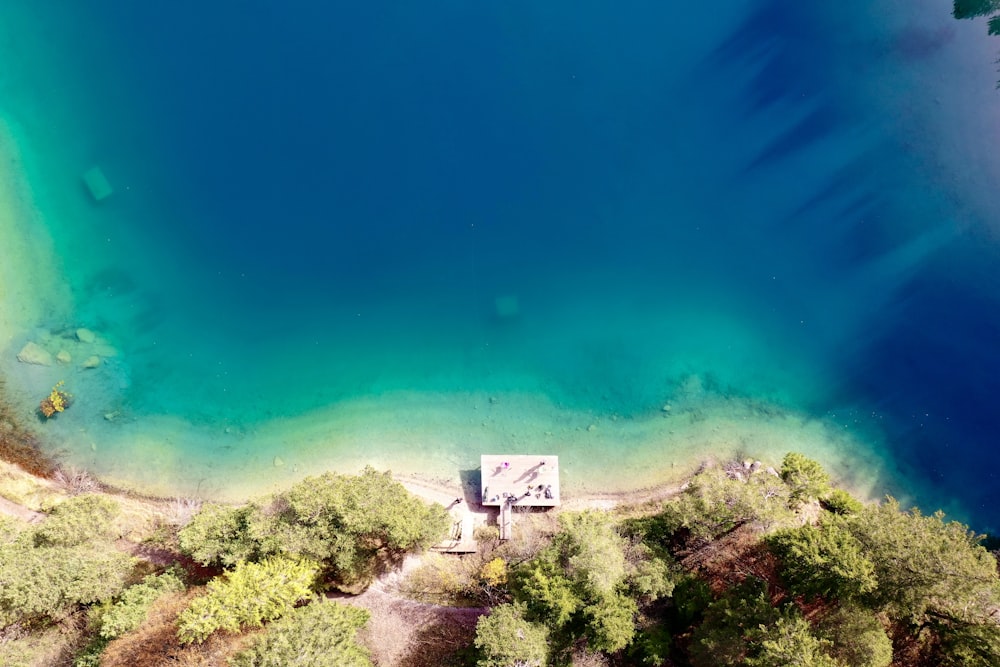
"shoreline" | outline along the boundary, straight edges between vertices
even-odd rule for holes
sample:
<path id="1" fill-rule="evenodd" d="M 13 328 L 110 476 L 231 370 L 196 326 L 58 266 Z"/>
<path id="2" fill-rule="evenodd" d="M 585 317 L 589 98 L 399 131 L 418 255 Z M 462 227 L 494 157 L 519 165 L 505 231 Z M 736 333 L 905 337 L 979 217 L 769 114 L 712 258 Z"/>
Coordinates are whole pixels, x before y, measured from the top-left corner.
<path id="1" fill-rule="evenodd" d="M 73 369 L 57 364 L 48 368 L 13 362 L 4 370 L 5 396 L 28 431 L 43 441 L 42 454 L 64 466 L 85 469 L 110 489 L 142 497 L 166 498 L 184 496 L 230 501 L 266 494 L 328 470 L 351 474 L 368 464 L 406 479 L 435 479 L 443 475 L 444 488 L 457 489 L 483 453 L 550 451 L 564 461 L 563 496 L 572 502 L 612 503 L 677 486 L 682 478 L 708 458 L 749 457 L 775 461 L 792 449 L 819 460 L 834 477 L 867 498 L 901 490 L 898 477 L 874 445 L 840 431 L 841 424 L 754 399 L 713 392 L 701 377 L 691 374 L 673 388 L 663 388 L 664 408 L 628 418 L 563 408 L 545 394 L 468 392 L 441 394 L 417 391 L 364 395 L 300 416 L 273 419 L 248 432 L 222 424 L 194 425 L 177 416 L 163 415 L 112 421 L 97 403 L 103 390 L 80 388 L 77 404 L 63 417 L 39 427 L 28 423 L 38 398 Z M 8 360 L 25 340 L 48 335 L 56 346 L 67 344 L 43 325 L 74 329 L 68 285 L 60 283 L 54 248 L 24 171 L 14 125 L 0 118 L 0 153 L 7 158 L 0 190 L 0 234 L 20 260 L 0 266 L 0 347 Z M 99 382 L 115 381 L 123 360 L 110 358 L 100 371 L 78 372 L 80 381 L 98 382 L 97 372 L 109 374 Z"/>

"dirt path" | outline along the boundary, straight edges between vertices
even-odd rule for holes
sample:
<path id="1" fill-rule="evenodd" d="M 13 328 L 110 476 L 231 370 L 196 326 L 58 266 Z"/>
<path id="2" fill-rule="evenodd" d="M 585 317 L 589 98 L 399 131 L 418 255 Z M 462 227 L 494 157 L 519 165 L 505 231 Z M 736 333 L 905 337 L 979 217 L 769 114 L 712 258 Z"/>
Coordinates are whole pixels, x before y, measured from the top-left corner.
<path id="1" fill-rule="evenodd" d="M 371 650 L 374 664 L 380 667 L 427 667 L 440 665 L 454 652 L 470 645 L 474 639 L 477 620 L 489 609 L 480 608 L 442 606 L 422 603 L 406 598 L 395 592 L 396 585 L 407 573 L 420 564 L 421 555 L 411 555 L 405 560 L 401 568 L 382 576 L 360 595 L 335 596 L 338 602 L 364 608 L 372 615 L 361 636 L 363 641 Z"/>
<path id="2" fill-rule="evenodd" d="M 45 515 L 8 500 L 0 496 L 0 514 L 14 517 L 28 523 L 38 523 L 42 521 Z"/>

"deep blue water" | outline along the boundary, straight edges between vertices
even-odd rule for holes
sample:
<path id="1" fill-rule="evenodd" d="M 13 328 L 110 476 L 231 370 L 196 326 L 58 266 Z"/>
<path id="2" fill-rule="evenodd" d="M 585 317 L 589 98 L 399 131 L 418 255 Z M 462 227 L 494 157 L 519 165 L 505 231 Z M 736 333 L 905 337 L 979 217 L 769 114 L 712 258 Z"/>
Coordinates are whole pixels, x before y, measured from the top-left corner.
<path id="1" fill-rule="evenodd" d="M 75 300 L 76 321 L 101 332 L 123 351 L 115 400 L 135 414 L 178 414 L 194 422 L 252 425 L 352 398 L 400 390 L 452 392 L 535 390 L 568 409 L 636 417 L 656 411 L 679 379 L 696 372 L 721 393 L 766 399 L 859 429 L 878 428 L 925 509 L 945 506 L 982 528 L 997 528 L 1000 409 L 996 249 L 977 228 L 988 225 L 955 203 L 954 194 L 925 164 L 918 143 L 903 140 L 874 90 L 896 95 L 893 87 L 856 86 L 870 62 L 899 58 L 873 11 L 820 9 L 787 0 L 758 0 L 682 9 L 660 2 L 609 3 L 445 2 L 440 4 L 182 1 L 165 4 L 94 0 L 85 8 L 42 17 L 21 2 L 34 33 L 16 48 L 46 57 L 16 62 L 3 89 L 6 106 L 38 148 L 34 173 Z M 117 192 L 98 206 L 73 182 L 92 163 L 100 163 Z M 517 297 L 517 316 L 499 314 L 496 298 Z"/>

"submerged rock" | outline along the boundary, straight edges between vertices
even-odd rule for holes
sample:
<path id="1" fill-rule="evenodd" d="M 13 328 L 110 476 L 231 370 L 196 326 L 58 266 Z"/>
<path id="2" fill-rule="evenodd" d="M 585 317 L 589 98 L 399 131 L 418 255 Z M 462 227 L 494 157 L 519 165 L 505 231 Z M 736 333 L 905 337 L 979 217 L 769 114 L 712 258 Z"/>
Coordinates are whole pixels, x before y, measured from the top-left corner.
<path id="1" fill-rule="evenodd" d="M 96 355 L 92 355 L 83 362 L 82 367 L 86 369 L 91 369 L 99 367 L 101 362 L 100 358 Z"/>
<path id="2" fill-rule="evenodd" d="M 86 328 L 78 328 L 76 331 L 76 337 L 80 342 L 89 344 L 95 342 L 96 336 L 94 332 Z"/>
<path id="3" fill-rule="evenodd" d="M 273 460 L 273 466 L 276 467 L 281 467 L 285 465 L 285 462 L 279 456 L 275 456 Z"/>
<path id="4" fill-rule="evenodd" d="M 45 366 L 50 366 L 54 363 L 52 354 L 34 342 L 28 342 L 17 355 L 17 359 L 22 363 Z"/>
<path id="5" fill-rule="evenodd" d="M 57 361 L 63 364 L 69 364 L 72 360 L 70 353 L 65 350 L 60 350 L 55 357 Z"/>
<path id="6" fill-rule="evenodd" d="M 519 315 L 520 310 L 518 297 L 515 295 L 503 295 L 496 298 L 494 302 L 496 315 L 502 319 L 506 319 L 513 318 Z"/>
<path id="7" fill-rule="evenodd" d="M 95 164 L 82 175 L 84 183 L 89 191 L 95 202 L 99 202 L 110 196 L 114 191 L 102 169 Z"/>

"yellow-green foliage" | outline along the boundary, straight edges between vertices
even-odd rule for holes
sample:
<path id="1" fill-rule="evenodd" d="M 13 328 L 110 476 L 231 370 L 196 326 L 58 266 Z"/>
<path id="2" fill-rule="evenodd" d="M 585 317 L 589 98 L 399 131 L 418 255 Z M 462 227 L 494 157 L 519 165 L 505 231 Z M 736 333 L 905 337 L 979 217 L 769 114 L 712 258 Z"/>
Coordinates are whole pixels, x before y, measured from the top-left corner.
<path id="1" fill-rule="evenodd" d="M 68 405 L 70 396 L 61 390 L 64 382 L 60 381 L 53 388 L 48 396 L 40 402 L 39 409 L 44 417 L 49 418 L 56 414 L 64 411 Z"/>
<path id="2" fill-rule="evenodd" d="M 36 543 L 40 546 L 75 546 L 92 540 L 105 538 L 109 536 L 113 519 L 120 513 L 120 505 L 105 495 L 95 494 L 87 494 L 68 499 L 54 508 L 49 516 L 35 531 Z"/>
<path id="3" fill-rule="evenodd" d="M 283 494 L 238 508 L 206 506 L 180 534 L 181 548 L 202 564 L 231 565 L 241 560 L 258 560 L 273 555 L 309 558 L 323 563 L 327 572 L 342 586 L 364 585 L 371 579 L 380 559 L 398 559 L 404 552 L 429 546 L 441 538 L 451 523 L 446 510 L 438 504 L 429 505 L 410 493 L 388 474 L 367 467 L 360 475 L 348 476 L 330 473 L 306 479 Z"/>
<path id="4" fill-rule="evenodd" d="M 76 605 L 93 603 L 112 598 L 122 590 L 133 566 L 133 559 L 126 555 L 97 545 L 83 544 L 70 547 L 34 547 L 30 534 L 26 534 L 12 544 L 0 546 L 0 627 L 14 622 L 48 617 L 57 618 L 72 610 Z"/>
<path id="5" fill-rule="evenodd" d="M 722 471 L 710 470 L 700 474 L 693 479 L 684 493 L 665 505 L 663 516 L 669 533 L 681 528 L 687 528 L 693 536 L 704 539 L 713 539 L 745 524 L 754 524 L 767 528 L 789 522 L 794 516 L 789 508 L 790 496 L 789 487 L 779 479 L 766 473 L 755 473 L 746 481 L 728 478 Z"/>
<path id="6" fill-rule="evenodd" d="M 0 515 L 0 545 L 12 543 L 20 533 L 24 526 L 18 521 L 10 517 L 4 515 Z"/>
<path id="7" fill-rule="evenodd" d="M 863 503 L 855 498 L 847 492 L 841 489 L 834 489 L 825 497 L 821 501 L 825 509 L 836 514 L 843 515 L 850 515 L 860 513 L 864 507 Z"/>
<path id="8" fill-rule="evenodd" d="M 371 667 L 371 662 L 366 649 L 357 643 L 356 632 L 368 622 L 369 614 L 367 610 L 317 599 L 306 606 L 296 609 L 283 618 L 268 625 L 266 632 L 255 639 L 249 648 L 236 655 L 229 663 L 233 667 Z"/>
<path id="9" fill-rule="evenodd" d="M 174 572 L 167 572 L 158 576 L 151 575 L 144 578 L 142 582 L 126 589 L 100 616 L 100 636 L 110 640 L 136 629 L 145 619 L 150 607 L 163 594 L 184 591 L 184 582 Z"/>
<path id="10" fill-rule="evenodd" d="M 800 665 L 804 667 L 842 667 L 842 663 L 830 657 L 826 653 L 830 645 L 829 641 L 818 638 L 812 634 L 810 624 L 797 613 L 783 615 L 772 625 L 766 627 L 761 626 L 756 643 L 754 654 L 747 657 L 745 664 L 751 667 L 775 667 L 781 665 Z"/>
<path id="11" fill-rule="evenodd" d="M 488 616 L 481 617 L 477 623 L 475 645 L 479 652 L 477 667 L 509 667 L 513 665 L 521 665 L 525 667 L 540 667 L 546 663 L 549 650 L 548 633 L 544 626 L 526 620 L 524 607 L 520 605 L 503 604 L 494 608 Z"/>
<path id="12" fill-rule="evenodd" d="M 420 565 L 409 572 L 399 586 L 401 593 L 415 600 L 435 604 L 453 604 L 464 599 L 467 595 L 470 587 L 469 577 L 465 576 L 460 562 L 453 557 L 446 557 L 439 554 L 431 553 L 423 557 Z"/>
<path id="13" fill-rule="evenodd" d="M 258 563 L 241 563 L 231 572 L 209 582 L 206 595 L 195 599 L 178 617 L 178 637 L 184 643 L 201 642 L 218 629 L 237 632 L 246 627 L 261 627 L 265 621 L 277 619 L 291 611 L 298 603 L 310 597 L 319 571 L 319 565 L 312 561 L 273 557 Z"/>
<path id="14" fill-rule="evenodd" d="M 44 667 L 65 664 L 60 658 L 70 652 L 74 644 L 80 640 L 81 631 L 68 624 L 57 625 L 20 637 L 13 633 L 7 635 L 0 643 L 0 664 L 4 667 Z"/>
<path id="15" fill-rule="evenodd" d="M 901 511 L 898 502 L 890 498 L 885 503 L 866 507 L 860 514 L 846 518 L 844 525 L 861 544 L 862 552 L 873 564 L 878 587 L 871 595 L 872 601 L 898 617 L 919 624 L 926 620 L 948 619 L 955 622 L 996 623 L 990 611 L 1000 607 L 1000 580 L 997 573 L 997 561 L 981 544 L 981 537 L 969 531 L 968 527 L 957 522 L 945 522 L 943 512 L 928 516 L 916 509 Z"/>
<path id="16" fill-rule="evenodd" d="M 508 570 L 506 561 L 500 557 L 496 557 L 483 565 L 480 571 L 479 576 L 481 582 L 486 585 L 495 587 L 503 585 L 507 582 Z"/>
<path id="17" fill-rule="evenodd" d="M 818 635 L 831 643 L 828 653 L 850 667 L 889 667 L 892 661 L 893 654 L 891 641 L 882 625 L 871 610 L 850 604 L 839 607 L 821 618 L 817 627 Z"/>
<path id="18" fill-rule="evenodd" d="M 832 518 L 817 525 L 807 525 L 779 531 L 767 537 L 765 542 L 780 561 L 779 573 L 792 593 L 806 598 L 823 597 L 829 600 L 840 600 L 857 599 L 874 591 L 878 584 L 872 562 L 864 555 L 862 545 L 845 527 L 843 522 Z"/>
<path id="19" fill-rule="evenodd" d="M 790 452 L 783 459 L 781 469 L 781 478 L 789 486 L 791 503 L 794 507 L 810 499 L 824 496 L 829 490 L 829 477 L 818 462 L 795 452 Z"/>

